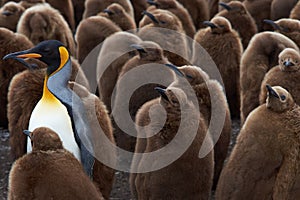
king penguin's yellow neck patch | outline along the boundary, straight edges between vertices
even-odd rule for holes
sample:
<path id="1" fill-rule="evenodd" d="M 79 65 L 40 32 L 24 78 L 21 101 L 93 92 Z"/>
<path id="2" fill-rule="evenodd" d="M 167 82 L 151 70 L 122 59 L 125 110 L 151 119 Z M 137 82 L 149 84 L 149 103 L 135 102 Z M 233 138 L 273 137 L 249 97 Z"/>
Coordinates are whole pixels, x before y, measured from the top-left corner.
<path id="1" fill-rule="evenodd" d="M 49 77 L 47 74 L 45 77 L 43 90 L 43 94 L 42 99 L 48 102 L 55 102 L 59 101 L 49 90 L 47 86 L 47 84 Z M 67 62 L 69 58 L 69 54 L 66 48 L 62 46 L 60 48 L 59 46 L 60 58 L 61 61 L 59 67 L 49 76 L 51 76 L 58 72 L 59 71 L 64 67 Z"/>

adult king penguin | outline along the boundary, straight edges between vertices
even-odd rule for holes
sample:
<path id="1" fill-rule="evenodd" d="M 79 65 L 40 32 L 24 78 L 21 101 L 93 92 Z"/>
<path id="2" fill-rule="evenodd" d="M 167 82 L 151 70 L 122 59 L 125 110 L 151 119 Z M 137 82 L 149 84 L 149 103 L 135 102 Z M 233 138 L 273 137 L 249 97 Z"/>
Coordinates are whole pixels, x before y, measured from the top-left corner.
<path id="1" fill-rule="evenodd" d="M 85 171 L 91 178 L 94 161 L 94 159 L 90 151 L 85 147 L 92 147 L 89 139 L 91 132 L 86 116 L 84 107 L 80 99 L 68 86 L 68 82 L 70 78 L 72 66 L 69 53 L 64 45 L 60 42 L 56 40 L 48 40 L 40 43 L 36 46 L 28 50 L 12 53 L 7 55 L 2 59 L 7 59 L 11 58 L 23 63 L 27 68 L 32 68 L 32 66 L 23 60 L 27 58 L 36 58 L 48 65 L 46 73 L 43 90 L 43 95 L 35 107 L 31 114 L 28 130 L 32 131 L 36 128 L 43 126 L 50 128 L 57 132 L 63 143 L 64 148 L 73 153 L 76 158 L 82 162 Z M 27 151 L 31 151 L 31 145 L 29 140 L 27 146 Z"/>

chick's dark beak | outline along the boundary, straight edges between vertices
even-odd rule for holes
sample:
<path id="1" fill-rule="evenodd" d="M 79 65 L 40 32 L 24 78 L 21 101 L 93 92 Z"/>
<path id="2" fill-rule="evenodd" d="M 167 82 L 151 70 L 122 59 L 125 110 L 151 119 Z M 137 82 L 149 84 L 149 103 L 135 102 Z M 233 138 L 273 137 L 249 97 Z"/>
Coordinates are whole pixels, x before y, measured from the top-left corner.
<path id="1" fill-rule="evenodd" d="M 159 22 L 155 17 L 154 15 L 146 11 L 144 11 L 143 10 L 142 15 L 145 15 L 149 17 L 154 23 L 159 24 Z"/>
<path id="2" fill-rule="evenodd" d="M 115 14 L 110 10 L 108 9 L 104 9 L 103 12 L 108 14 L 109 15 Z"/>
<path id="3" fill-rule="evenodd" d="M 23 133 L 30 138 L 31 138 L 31 131 L 27 130 L 23 130 Z"/>
<path id="4" fill-rule="evenodd" d="M 166 94 L 166 89 L 164 89 L 160 87 L 155 87 L 154 89 L 159 93 L 161 97 L 167 101 L 169 101 L 169 99 L 167 95 Z"/>
<path id="5" fill-rule="evenodd" d="M 286 67 L 290 67 L 294 66 L 294 63 L 293 63 L 289 61 L 286 61 L 282 64 Z"/>
<path id="6" fill-rule="evenodd" d="M 24 65 L 28 68 L 30 69 L 34 69 L 35 67 L 32 65 L 31 65 L 24 60 L 24 59 L 29 58 L 39 58 L 43 57 L 41 55 L 37 53 L 31 52 L 31 50 L 24 50 L 26 51 L 14 52 L 16 53 L 11 53 L 3 57 L 3 60 L 12 59 L 16 60 L 23 64 Z"/>
<path id="7" fill-rule="evenodd" d="M 170 63 L 168 63 L 164 65 L 168 67 L 171 69 L 178 75 L 182 77 L 184 77 L 184 74 L 177 68 L 178 67 Z"/>
<path id="8" fill-rule="evenodd" d="M 158 6 L 158 3 L 152 0 L 147 0 L 147 3 L 150 5 Z"/>
<path id="9" fill-rule="evenodd" d="M 227 10 L 230 11 L 232 8 L 227 4 L 223 2 L 221 2 L 218 4 Z"/>
<path id="10" fill-rule="evenodd" d="M 1 14 L 5 16 L 9 16 L 13 15 L 13 13 L 9 11 L 3 11 Z"/>
<path id="11" fill-rule="evenodd" d="M 272 26 L 274 30 L 281 30 L 281 27 L 272 20 L 266 19 L 264 20 L 263 21 L 263 22 Z"/>
<path id="12" fill-rule="evenodd" d="M 213 23 L 209 21 L 205 21 L 202 23 L 206 26 L 213 28 L 217 28 L 217 26 Z"/>
<path id="13" fill-rule="evenodd" d="M 138 52 L 143 53 L 147 53 L 143 47 L 137 44 L 133 44 L 129 46 L 137 50 Z"/>
<path id="14" fill-rule="evenodd" d="M 269 95 L 271 95 L 276 98 L 279 98 L 279 96 L 273 89 L 270 85 L 266 85 L 266 87 L 268 91 Z"/>

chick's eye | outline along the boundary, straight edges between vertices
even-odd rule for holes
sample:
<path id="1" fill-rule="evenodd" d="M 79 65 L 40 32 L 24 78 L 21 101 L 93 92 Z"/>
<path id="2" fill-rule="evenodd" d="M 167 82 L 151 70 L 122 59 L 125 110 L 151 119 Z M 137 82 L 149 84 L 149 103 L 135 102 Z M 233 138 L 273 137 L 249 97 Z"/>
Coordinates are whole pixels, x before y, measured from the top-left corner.
<path id="1" fill-rule="evenodd" d="M 286 96 L 285 95 L 281 95 L 280 97 L 282 101 L 283 99 L 283 102 L 286 98 Z"/>

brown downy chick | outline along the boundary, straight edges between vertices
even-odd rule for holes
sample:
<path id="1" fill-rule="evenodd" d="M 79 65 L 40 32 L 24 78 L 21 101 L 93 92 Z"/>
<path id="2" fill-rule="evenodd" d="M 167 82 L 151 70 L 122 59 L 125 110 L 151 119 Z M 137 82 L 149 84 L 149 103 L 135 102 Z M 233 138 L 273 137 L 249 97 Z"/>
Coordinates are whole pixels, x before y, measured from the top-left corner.
<path id="1" fill-rule="evenodd" d="M 293 97 L 294 101 L 298 104 L 300 103 L 300 90 L 298 86 L 300 82 L 300 56 L 299 52 L 295 50 L 290 48 L 286 48 L 279 54 L 278 61 L 278 66 L 274 67 L 268 71 L 268 72 L 265 76 L 261 86 L 260 95 L 260 104 L 264 103 L 267 97 L 267 93 L 265 89 L 265 88 L 267 84 L 272 86 L 277 85 L 279 85 L 289 91 L 289 92 Z"/>
<path id="2" fill-rule="evenodd" d="M 70 52 L 72 56 L 75 56 L 75 43 L 72 32 L 67 23 L 58 10 L 54 9 L 50 5 L 45 3 L 46 4 L 39 4 L 29 8 L 25 10 L 18 23 L 17 32 L 22 34 L 26 36 L 35 44 L 41 43 L 41 41 L 53 39 L 61 41 L 67 47 Z"/>
<path id="3" fill-rule="evenodd" d="M 22 64 L 9 60 L 4 60 L 0 59 L 0 89 L 1 93 L 0 98 L 0 126 L 6 128 L 8 127 L 7 112 L 7 97 L 9 85 L 12 78 L 18 73 L 26 69 Z M 32 43 L 28 38 L 23 35 L 13 32 L 5 28 L 0 28 L 0 44 L 1 48 L 0 52 L 0 56 L 3 57 L 11 52 L 18 51 L 29 48 L 33 47 Z"/>
<path id="4" fill-rule="evenodd" d="M 117 3 L 121 5 L 132 18 L 134 18 L 134 13 L 132 5 L 130 1 L 131 0 L 86 0 L 85 3 L 85 9 L 83 15 L 83 19 L 85 19 L 89 17 L 97 15 L 100 11 L 101 12 L 110 5 L 114 3 Z"/>
<path id="5" fill-rule="evenodd" d="M 75 23 L 74 13 L 74 9 L 73 5 L 72 0 L 46 0 L 52 7 L 60 11 L 61 15 L 62 15 L 69 25 L 69 26 L 73 33 L 74 33 L 76 28 Z"/>
<path id="6" fill-rule="evenodd" d="M 196 49 L 197 43 L 201 45 L 207 52 L 211 57 L 215 63 L 219 70 L 223 80 L 232 118 L 233 117 L 239 117 L 239 104 L 240 100 L 239 93 L 239 76 L 240 60 L 242 55 L 243 49 L 239 35 L 236 31 L 232 29 L 229 21 L 225 18 L 220 16 L 216 16 L 210 21 L 203 22 L 208 26 L 208 28 L 199 30 L 195 36 L 194 49 Z M 199 56 L 197 51 L 194 51 L 193 54 L 192 63 L 196 62 L 198 56 Z"/>
<path id="7" fill-rule="evenodd" d="M 20 158 L 13 164 L 9 177 L 9 191 L 8 198 L 9 200 L 26 198 L 27 199 L 48 199 L 50 198 L 59 200 L 68 199 L 91 199 L 96 200 L 104 199 L 93 183 L 85 173 L 81 164 L 69 151 L 65 150 L 59 137 L 55 132 L 48 128 L 42 127 L 36 129 L 32 132 L 24 131 L 25 134 L 28 134 L 33 145 L 33 150 L 31 153 L 27 154 Z"/>
<path id="8" fill-rule="evenodd" d="M 295 42 L 298 46 L 299 48 L 300 42 L 300 22 L 298 21 L 300 20 L 284 18 L 286 19 L 280 19 L 276 21 L 268 20 L 264 20 L 264 22 L 270 24 L 276 32 L 278 32 L 288 37 Z"/>
<path id="9" fill-rule="evenodd" d="M 142 40 L 146 40 L 155 42 L 161 46 L 164 50 L 164 53 L 170 62 L 178 66 L 181 66 L 189 63 L 188 57 L 189 59 L 190 50 L 187 43 L 185 33 L 180 20 L 175 15 L 170 12 L 165 10 L 156 9 L 150 12 L 144 11 L 144 18 L 140 21 L 138 35 Z"/>
<path id="10" fill-rule="evenodd" d="M 138 24 L 142 18 L 143 17 L 142 12 L 147 9 L 148 5 L 146 1 L 136 0 L 130 0 L 131 3 L 133 7 L 135 20 L 135 22 L 138 26 Z"/>
<path id="11" fill-rule="evenodd" d="M 270 18 L 273 20 L 277 20 L 283 18 L 289 18 L 291 10 L 293 9 L 296 4 L 297 4 L 298 0 L 284 0 L 286 1 L 278 0 L 273 0 L 272 2 L 271 9 L 271 13 Z"/>
<path id="12" fill-rule="evenodd" d="M 218 180 L 220 174 L 226 157 L 230 141 L 231 133 L 231 120 L 229 108 L 227 101 L 226 96 L 220 83 L 215 80 L 210 79 L 208 75 L 204 71 L 198 67 L 194 66 L 183 66 L 178 68 L 185 76 L 193 88 L 198 100 L 199 108 L 201 113 L 205 121 L 207 127 L 209 128 L 210 123 L 224 123 L 220 133 L 214 125 L 210 125 L 213 127 L 210 131 L 215 144 L 214 149 L 214 159 L 215 165 L 213 187 L 214 188 L 216 187 Z M 213 119 L 217 116 L 212 116 L 212 112 L 217 111 L 219 114 L 224 116 L 224 119 L 219 119 L 221 118 Z"/>
<path id="13" fill-rule="evenodd" d="M 216 15 L 218 16 L 222 16 L 226 18 L 230 21 L 231 24 L 233 29 L 234 29 L 239 33 L 244 49 L 247 47 L 249 42 L 253 36 L 253 35 L 257 33 L 257 27 L 254 20 L 250 14 L 246 9 L 242 2 L 236 1 L 232 1 L 227 4 L 222 2 L 221 1 L 220 6 L 224 7 L 225 9 L 221 11 Z"/>
<path id="14" fill-rule="evenodd" d="M 174 81 L 174 75 L 173 71 L 164 67 L 164 64 L 169 63 L 168 59 L 163 54 L 162 48 L 156 43 L 148 41 L 145 41 L 131 46 L 136 49 L 137 55 L 132 58 L 125 63 L 120 72 L 116 86 L 116 92 L 113 99 L 112 114 L 115 124 L 115 133 L 118 146 L 127 150 L 134 151 L 136 138 L 131 137 L 126 134 L 136 135 L 134 127 L 129 127 L 125 130 L 119 124 L 120 121 L 124 125 L 130 126 L 131 125 L 130 121 L 135 119 L 136 114 L 139 108 L 145 103 L 159 96 L 159 94 L 152 89 L 155 87 L 163 85 L 157 84 L 154 82 L 162 82 L 163 80 L 165 86 L 167 86 Z M 124 99 L 128 93 L 128 86 L 132 86 L 141 80 L 142 73 L 154 83 L 149 83 L 140 87 L 134 91 L 130 98 L 129 105 L 127 107 L 127 103 Z M 128 109 L 130 116 L 125 119 L 123 115 Z M 126 78 L 127 74 L 131 73 L 130 78 Z M 140 72 L 141 66 L 143 68 Z M 134 75 L 134 73 L 138 74 L 140 75 Z M 128 133 L 129 130 L 133 132 Z"/>
<path id="15" fill-rule="evenodd" d="M 259 96 L 261 84 L 265 75 L 270 69 L 278 64 L 278 56 L 283 49 L 288 48 L 292 48 L 298 51 L 299 50 L 296 44 L 292 40 L 285 36 L 279 33 L 269 32 L 263 32 L 255 35 L 251 40 L 247 48 L 243 54 L 241 60 L 240 77 L 241 95 L 240 93 L 241 101 L 241 123 L 243 124 L 250 112 L 259 105 Z"/>
<path id="16" fill-rule="evenodd" d="M 41 4 L 46 3 L 46 0 L 21 0 L 20 3 L 20 5 L 24 7 L 26 9 L 27 9 L 38 4 Z"/>
<path id="17" fill-rule="evenodd" d="M 263 23 L 264 18 L 265 19 L 269 19 L 270 18 L 271 8 L 271 4 L 273 0 L 244 0 L 243 3 L 255 21 L 258 29 L 258 32 L 261 32 L 269 29 L 270 27 Z"/>
<path id="18" fill-rule="evenodd" d="M 105 17 L 99 16 L 93 16 L 88 18 L 81 21 L 77 28 L 75 39 L 77 43 L 77 53 L 76 51 L 77 58 L 80 64 L 82 64 L 84 60 L 93 49 L 98 45 L 102 43 L 105 39 L 106 38 L 114 33 L 121 31 L 122 31 L 121 28 L 114 23 L 112 21 Z"/>
<path id="19" fill-rule="evenodd" d="M 137 114 L 137 119 L 138 125 L 146 124 L 146 127 L 137 127 L 138 133 L 139 134 L 148 136 L 145 153 L 152 152 L 163 149 L 166 145 L 173 144 L 175 149 L 155 158 L 156 160 L 151 160 L 147 157 L 143 155 L 138 165 L 138 169 L 142 170 L 145 166 L 154 168 L 174 156 L 178 151 L 182 150 L 184 144 L 193 134 L 195 137 L 191 143 L 179 158 L 167 166 L 149 172 L 137 174 L 134 182 L 138 197 L 138 199 L 209 199 L 213 175 L 213 150 L 203 158 L 198 157 L 199 151 L 204 140 L 207 128 L 203 119 L 195 106 L 187 97 L 185 93 L 182 89 L 171 85 L 166 89 L 156 88 L 162 96 L 144 104 Z M 177 139 L 177 142 L 173 141 L 178 134 L 182 135 L 181 139 Z M 160 120 L 166 117 L 165 121 Z M 149 116 L 151 110 L 151 120 Z M 158 127 L 160 125 L 164 128 Z M 183 132 L 178 131 L 183 130 Z"/>
<path id="20" fill-rule="evenodd" d="M 181 22 L 186 34 L 190 37 L 193 38 L 194 35 L 196 31 L 193 21 L 187 9 L 181 4 L 176 0 L 147 0 L 147 1 L 151 6 L 146 10 L 150 12 L 155 9 L 160 9 L 167 10 L 171 12 L 178 17 Z"/>
<path id="21" fill-rule="evenodd" d="M 272 87 L 267 84 L 268 96 L 265 104 L 260 106 L 251 112 L 241 130 L 237 139 L 237 142 L 221 174 L 216 192 L 216 200 L 261 199 L 286 199 L 290 200 L 295 199 L 299 196 L 299 185 L 300 181 L 299 176 L 299 137 L 300 129 L 299 124 L 300 108 L 294 101 L 291 95 L 286 90 L 279 86 Z"/>
<path id="22" fill-rule="evenodd" d="M 289 18 L 294 19 L 299 19 L 300 21 L 300 3 L 298 0 L 298 2 L 291 11 L 289 17 Z"/>
<path id="23" fill-rule="evenodd" d="M 188 0 L 178 0 L 188 11 L 192 18 L 196 29 L 197 30 L 204 27 L 203 24 L 203 22 L 210 19 L 210 12 L 207 0 L 196 0 L 192 1 Z"/>
<path id="24" fill-rule="evenodd" d="M 111 113 L 111 102 L 113 101 L 112 96 L 113 91 L 116 85 L 117 80 L 120 72 L 121 72 L 122 68 L 126 62 L 132 58 L 136 54 L 136 50 L 130 46 L 133 44 L 141 43 L 141 39 L 135 35 L 127 32 L 117 32 L 107 38 L 104 42 L 98 57 L 97 66 L 97 74 L 100 78 L 98 86 L 99 96 L 100 98 L 106 106 L 109 113 Z"/>
<path id="25" fill-rule="evenodd" d="M 0 26 L 11 30 L 15 32 L 16 30 L 17 24 L 21 15 L 22 15 L 25 10 L 24 6 L 23 8 L 19 3 L 11 2 L 13 1 L 7 3 L 1 7 L 0 12 Z"/>
<path id="26" fill-rule="evenodd" d="M 136 25 L 134 20 L 125 10 L 120 4 L 114 3 L 110 5 L 100 13 L 98 15 L 106 17 L 119 26 L 123 31 L 127 31 L 136 29 Z"/>

